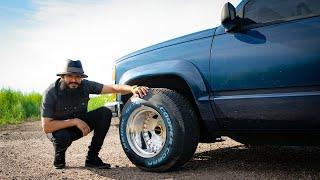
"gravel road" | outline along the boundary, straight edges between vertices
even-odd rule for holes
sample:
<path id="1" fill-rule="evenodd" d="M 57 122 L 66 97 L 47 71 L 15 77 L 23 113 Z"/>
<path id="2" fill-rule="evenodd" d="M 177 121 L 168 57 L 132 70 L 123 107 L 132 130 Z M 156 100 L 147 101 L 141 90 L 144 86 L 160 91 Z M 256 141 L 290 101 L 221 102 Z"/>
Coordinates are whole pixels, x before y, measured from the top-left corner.
<path id="1" fill-rule="evenodd" d="M 62 170 L 57 170 L 52 167 L 53 155 L 53 149 L 52 145 L 41 130 L 41 124 L 39 121 L 35 122 L 29 122 L 19 125 L 11 125 L 0 129 L 0 179 L 320 179 L 320 148 L 314 147 L 280 147 L 272 146 L 252 147 L 248 148 L 228 138 L 226 141 L 212 144 L 199 144 L 196 152 L 192 159 L 183 167 L 176 171 L 167 173 L 156 173 L 144 172 L 137 168 L 128 160 L 123 151 L 119 140 L 118 127 L 118 119 L 114 118 L 100 154 L 103 160 L 113 165 L 113 168 L 109 170 L 100 170 L 84 168 L 84 162 L 88 144 L 89 144 L 93 133 L 79 140 L 74 142 L 68 150 L 66 156 L 67 168 Z"/>

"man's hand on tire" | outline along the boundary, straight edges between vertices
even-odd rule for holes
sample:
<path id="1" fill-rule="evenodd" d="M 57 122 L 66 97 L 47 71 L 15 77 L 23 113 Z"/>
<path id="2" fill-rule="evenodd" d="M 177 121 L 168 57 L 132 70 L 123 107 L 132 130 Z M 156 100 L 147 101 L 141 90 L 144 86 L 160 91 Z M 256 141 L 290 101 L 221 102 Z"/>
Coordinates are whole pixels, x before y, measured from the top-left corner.
<path id="1" fill-rule="evenodd" d="M 149 88 L 144 86 L 133 86 L 132 90 L 131 90 L 133 94 L 133 96 L 137 97 L 142 98 L 147 95 L 147 94 L 149 90 Z"/>
<path id="2" fill-rule="evenodd" d="M 80 119 L 76 118 L 74 118 L 75 126 L 82 131 L 83 135 L 84 136 L 88 135 L 90 132 L 91 131 L 89 126 L 86 124 L 88 123 L 86 123 Z"/>

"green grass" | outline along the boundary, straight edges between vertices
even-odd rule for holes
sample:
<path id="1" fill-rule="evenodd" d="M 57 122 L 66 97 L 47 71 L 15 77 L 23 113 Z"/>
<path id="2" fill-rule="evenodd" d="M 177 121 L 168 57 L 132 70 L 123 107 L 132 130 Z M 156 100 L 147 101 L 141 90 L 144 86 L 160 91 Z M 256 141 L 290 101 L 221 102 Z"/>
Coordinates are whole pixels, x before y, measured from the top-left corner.
<path id="1" fill-rule="evenodd" d="M 17 91 L 10 89 L 0 89 L 0 126 L 8 124 L 15 124 L 20 123 L 26 120 L 27 119 L 39 119 L 40 117 L 40 108 L 41 98 L 42 98 L 41 94 L 35 92 L 26 94 L 19 91 Z"/>
<path id="2" fill-rule="evenodd" d="M 42 97 L 40 93 L 32 92 L 34 93 L 22 93 L 22 92 L 10 89 L 0 89 L 0 126 L 11 124 L 17 124 L 23 122 L 28 119 L 29 120 L 40 120 L 40 109 L 41 101 Z M 106 102 L 110 102 L 112 98 L 111 95 L 102 95 L 91 98 L 88 104 L 88 112 L 103 106 Z"/>
<path id="3" fill-rule="evenodd" d="M 101 95 L 99 96 L 95 96 L 97 97 L 90 98 L 90 100 L 88 104 L 88 111 L 91 111 L 103 106 L 104 106 L 105 103 L 113 101 L 112 100 L 112 96 L 110 95 Z"/>

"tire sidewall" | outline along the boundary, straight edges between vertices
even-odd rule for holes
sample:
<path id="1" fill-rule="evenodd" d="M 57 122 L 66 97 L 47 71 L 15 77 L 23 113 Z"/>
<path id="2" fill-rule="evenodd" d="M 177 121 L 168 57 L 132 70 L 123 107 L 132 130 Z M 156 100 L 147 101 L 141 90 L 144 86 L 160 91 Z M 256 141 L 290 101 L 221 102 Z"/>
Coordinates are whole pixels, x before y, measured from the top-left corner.
<path id="1" fill-rule="evenodd" d="M 174 119 L 174 115 L 167 110 L 168 106 L 162 101 L 158 99 L 150 99 L 146 100 L 137 98 L 133 98 L 128 101 L 123 110 L 122 116 L 121 118 L 119 130 L 120 134 L 120 138 L 123 149 L 130 160 L 136 165 L 142 168 L 145 168 L 149 170 L 155 170 L 163 168 L 163 166 L 170 167 L 174 164 L 179 157 L 180 151 L 179 145 L 183 139 L 181 137 L 182 132 L 178 122 Z M 154 109 L 160 114 L 164 121 L 166 128 L 166 141 L 164 146 L 160 152 L 155 156 L 151 158 L 145 158 L 141 157 L 135 153 L 132 149 L 129 144 L 127 135 L 126 130 L 129 118 L 132 112 L 138 108 L 143 106 L 147 106 Z"/>

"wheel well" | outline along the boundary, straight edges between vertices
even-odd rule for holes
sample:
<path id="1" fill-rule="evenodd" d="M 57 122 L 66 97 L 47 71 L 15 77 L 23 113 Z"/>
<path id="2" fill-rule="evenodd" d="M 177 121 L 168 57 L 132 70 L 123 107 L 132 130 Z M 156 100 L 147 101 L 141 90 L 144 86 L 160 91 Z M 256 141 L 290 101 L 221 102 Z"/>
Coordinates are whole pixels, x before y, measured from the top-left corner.
<path id="1" fill-rule="evenodd" d="M 204 129 L 203 121 L 200 114 L 199 110 L 189 86 L 188 85 L 185 81 L 185 80 L 178 76 L 174 75 L 161 75 L 163 76 L 150 77 L 146 77 L 132 80 L 126 84 L 130 85 L 134 85 L 145 86 L 152 88 L 165 88 L 169 89 L 174 90 L 181 94 L 188 99 L 194 109 L 199 121 L 200 128 L 200 132 L 201 134 L 203 127 Z M 121 98 L 122 102 L 125 104 L 130 97 L 132 95 L 122 95 Z"/>

